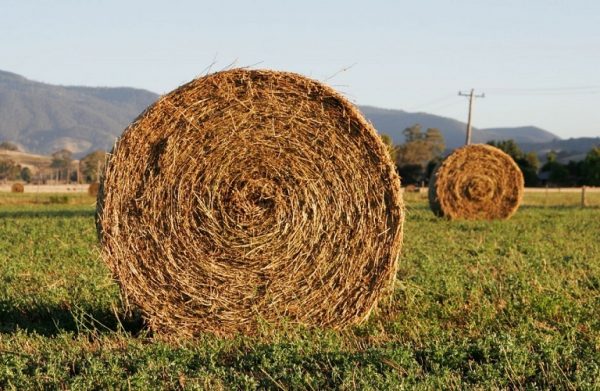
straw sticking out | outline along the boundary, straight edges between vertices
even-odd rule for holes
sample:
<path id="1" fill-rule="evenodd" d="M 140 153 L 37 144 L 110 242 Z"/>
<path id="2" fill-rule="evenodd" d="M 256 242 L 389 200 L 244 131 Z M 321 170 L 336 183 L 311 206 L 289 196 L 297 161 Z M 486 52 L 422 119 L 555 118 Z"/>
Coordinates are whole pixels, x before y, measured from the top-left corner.
<path id="1" fill-rule="evenodd" d="M 161 98 L 126 129 L 107 162 L 98 198 L 97 221 L 103 257 L 120 283 L 125 299 L 140 308 L 153 331 L 187 336 L 207 332 L 222 335 L 255 332 L 260 322 L 275 323 L 285 320 L 292 323 L 339 328 L 364 320 L 393 282 L 402 241 L 403 207 L 398 178 L 383 143 L 355 107 L 330 87 L 292 73 L 234 69 L 198 78 Z"/>

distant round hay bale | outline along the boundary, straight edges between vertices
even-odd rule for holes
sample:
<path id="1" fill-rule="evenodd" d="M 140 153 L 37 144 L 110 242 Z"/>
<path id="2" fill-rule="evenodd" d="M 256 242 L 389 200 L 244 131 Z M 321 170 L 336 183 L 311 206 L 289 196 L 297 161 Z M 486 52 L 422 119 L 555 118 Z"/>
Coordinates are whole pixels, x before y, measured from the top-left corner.
<path id="1" fill-rule="evenodd" d="M 14 193 L 23 193 L 24 191 L 24 185 L 21 183 L 13 183 L 11 187 L 11 192 Z"/>
<path id="2" fill-rule="evenodd" d="M 99 191 L 100 185 L 98 182 L 94 182 L 89 185 L 87 191 L 89 196 L 97 197 Z"/>
<path id="3" fill-rule="evenodd" d="M 282 321 L 293 324 L 339 328 L 364 320 L 382 296 L 391 291 L 401 246 L 404 215 L 399 179 L 383 142 L 354 106 L 330 87 L 293 73 L 234 69 L 199 78 L 162 97 L 127 128 L 108 159 L 98 197 L 97 222 L 103 257 L 121 285 L 126 304 L 138 305 L 154 332 L 176 335 L 255 333 L 261 323 L 275 324 Z"/>
<path id="4" fill-rule="evenodd" d="M 446 217 L 450 219 L 506 219 L 513 215 L 517 210 L 522 199 L 524 188 L 524 182 L 522 172 L 511 157 L 499 149 L 488 145 L 478 144 L 472 144 L 458 149 L 448 156 L 434 172 L 431 177 L 429 191 L 429 200 L 431 208 L 437 215 Z"/>

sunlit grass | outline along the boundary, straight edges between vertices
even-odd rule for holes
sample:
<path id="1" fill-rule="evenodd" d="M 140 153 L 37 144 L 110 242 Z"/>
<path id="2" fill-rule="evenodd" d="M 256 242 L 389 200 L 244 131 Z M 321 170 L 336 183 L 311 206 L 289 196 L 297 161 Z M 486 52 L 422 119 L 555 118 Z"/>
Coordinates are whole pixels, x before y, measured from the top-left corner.
<path id="1" fill-rule="evenodd" d="M 525 204 L 511 220 L 490 222 L 453 222 L 435 218 L 423 200 L 408 195 L 404 245 L 394 296 L 385 301 L 366 324 L 343 332 L 265 327 L 261 335 L 230 340 L 207 336 L 174 346 L 149 336 L 139 318 L 122 314 L 118 287 L 99 258 L 94 223 L 93 198 L 81 196 L 81 205 L 51 204 L 3 205 L 0 209 L 0 389 L 87 388 L 308 389 L 373 389 L 556 388 L 592 389 L 600 387 L 600 208 L 540 207 Z M 0 202 L 17 197 L 1 195 Z"/>

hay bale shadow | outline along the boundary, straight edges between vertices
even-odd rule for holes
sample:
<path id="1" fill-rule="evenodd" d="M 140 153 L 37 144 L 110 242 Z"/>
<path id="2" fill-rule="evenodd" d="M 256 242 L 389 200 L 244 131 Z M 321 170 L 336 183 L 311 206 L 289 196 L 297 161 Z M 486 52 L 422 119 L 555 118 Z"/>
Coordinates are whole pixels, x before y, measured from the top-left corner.
<path id="1" fill-rule="evenodd" d="M 28 218 L 65 218 L 84 217 L 88 217 L 93 218 L 95 214 L 93 210 L 68 210 L 61 209 L 57 210 L 6 210 L 0 211 L 0 219 L 5 218 L 13 219 Z"/>
<path id="2" fill-rule="evenodd" d="M 42 336 L 51 337 L 67 332 L 78 333 L 106 333 L 123 332 L 132 336 L 139 336 L 146 328 L 142 318 L 138 312 L 128 315 L 117 313 L 110 308 L 91 309 L 87 308 L 74 308 L 67 305 L 36 305 L 25 307 L 17 306 L 10 300 L 0 301 L 0 333 L 12 333 L 18 330 L 24 330 L 30 333 L 34 332 Z"/>

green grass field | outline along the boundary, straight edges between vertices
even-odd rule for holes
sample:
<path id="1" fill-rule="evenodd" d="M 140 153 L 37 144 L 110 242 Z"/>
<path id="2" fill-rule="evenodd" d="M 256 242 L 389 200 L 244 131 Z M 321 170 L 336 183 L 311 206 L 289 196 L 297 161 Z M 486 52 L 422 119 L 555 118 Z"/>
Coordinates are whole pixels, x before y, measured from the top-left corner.
<path id="1" fill-rule="evenodd" d="M 405 241 L 393 299 L 384 302 L 367 324 L 341 332 L 295 328 L 273 329 L 266 327 L 258 337 L 240 337 L 230 340 L 208 336 L 171 345 L 151 337 L 137 316 L 126 317 L 122 314 L 118 288 L 99 259 L 93 215 L 93 201 L 90 197 L 33 199 L 1 195 L 0 206 L 0 389 L 157 389 L 442 389 L 489 388 L 600 389 L 600 207 L 583 209 L 573 206 L 534 206 L 537 198 L 525 199 L 525 204 L 510 221 L 482 222 L 451 222 L 435 218 L 417 195 L 408 195 Z M 555 195 L 547 205 L 568 205 L 570 201 Z"/>

